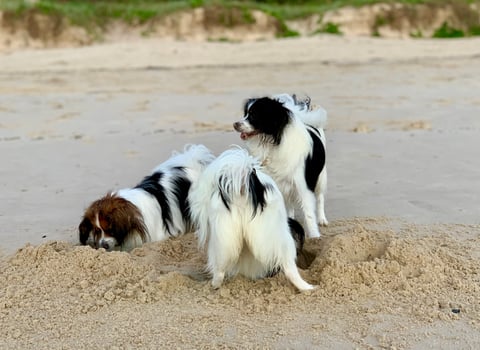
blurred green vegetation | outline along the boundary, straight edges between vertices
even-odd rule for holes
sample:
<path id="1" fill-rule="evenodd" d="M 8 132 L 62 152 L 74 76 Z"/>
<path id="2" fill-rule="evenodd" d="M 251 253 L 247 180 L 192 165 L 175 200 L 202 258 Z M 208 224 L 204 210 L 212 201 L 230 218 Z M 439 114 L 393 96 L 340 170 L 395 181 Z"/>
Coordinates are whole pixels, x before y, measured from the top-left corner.
<path id="1" fill-rule="evenodd" d="M 478 15 L 473 16 L 464 11 L 473 1 L 480 5 L 479 0 L 332 0 L 216 0 L 36 0 L 0 0 L 0 10 L 7 11 L 11 17 L 21 18 L 30 12 L 37 12 L 51 16 L 67 18 L 70 23 L 84 27 L 88 29 L 103 28 L 110 20 L 120 20 L 132 24 L 142 24 L 178 11 L 200 7 L 215 8 L 214 15 L 211 19 L 221 25 L 230 26 L 252 23 L 254 19 L 250 12 L 255 9 L 262 11 L 278 19 L 278 35 L 283 37 L 300 35 L 288 27 L 285 21 L 304 17 L 314 14 L 323 15 L 326 11 L 348 6 L 360 6 L 378 3 L 427 4 L 438 6 L 449 4 L 465 12 L 465 18 L 477 18 L 466 25 L 470 29 L 463 35 L 480 35 L 480 23 L 478 23 Z M 445 24 L 435 32 L 435 37 L 456 37 L 461 36 L 456 29 Z M 334 23 L 330 23 L 317 31 L 326 33 L 341 34 L 341 29 Z M 377 28 L 386 23 L 375 23 Z M 421 33 L 416 33 L 412 36 L 421 37 Z"/>

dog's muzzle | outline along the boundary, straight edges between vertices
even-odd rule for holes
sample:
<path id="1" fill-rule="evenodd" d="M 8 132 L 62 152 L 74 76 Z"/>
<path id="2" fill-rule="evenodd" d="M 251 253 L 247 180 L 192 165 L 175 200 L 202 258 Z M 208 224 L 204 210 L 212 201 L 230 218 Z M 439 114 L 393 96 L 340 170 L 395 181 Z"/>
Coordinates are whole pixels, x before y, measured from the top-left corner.
<path id="1" fill-rule="evenodd" d="M 243 131 L 242 128 L 242 123 L 240 122 L 235 122 L 233 125 L 234 129 L 238 132 L 242 132 Z"/>
<path id="2" fill-rule="evenodd" d="M 101 239 L 98 243 L 98 248 L 102 248 L 106 250 L 107 251 L 113 251 L 116 245 L 116 240 L 111 238 L 107 238 L 109 239 Z"/>

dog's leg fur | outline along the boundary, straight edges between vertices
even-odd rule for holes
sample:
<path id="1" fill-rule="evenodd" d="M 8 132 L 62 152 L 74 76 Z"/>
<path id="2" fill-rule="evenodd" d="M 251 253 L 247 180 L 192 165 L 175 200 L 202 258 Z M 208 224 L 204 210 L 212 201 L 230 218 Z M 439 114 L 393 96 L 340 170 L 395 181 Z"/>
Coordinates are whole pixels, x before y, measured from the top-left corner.
<path id="1" fill-rule="evenodd" d="M 231 232 L 233 227 L 237 227 L 232 221 L 229 214 L 220 216 L 220 219 L 215 222 L 211 221 L 210 224 L 211 229 L 208 246 L 208 263 L 209 269 L 213 276 L 212 279 L 212 284 L 213 288 L 218 289 L 221 285 L 226 275 L 230 275 L 240 256 L 242 249 L 243 242 L 241 233 L 237 232 Z"/>
<path id="2" fill-rule="evenodd" d="M 315 193 L 309 190 L 306 185 L 305 181 L 301 181 L 297 180 L 295 183 L 296 189 L 300 203 L 299 204 L 301 209 L 303 213 L 303 219 L 307 235 L 310 238 L 316 238 L 320 237 L 320 233 L 317 222 L 316 210 L 317 204 L 317 199 Z"/>
<path id="3" fill-rule="evenodd" d="M 257 216 L 252 221 L 246 228 L 245 240 L 252 254 L 263 266 L 267 267 L 266 271 L 271 271 L 279 267 L 292 284 L 301 291 L 313 289 L 314 287 L 302 279 L 299 273 L 295 262 L 296 258 L 296 248 L 294 240 L 290 232 L 290 228 L 286 220 L 282 221 L 278 221 L 278 207 L 271 205 L 265 208 L 261 218 Z"/>
<path id="4" fill-rule="evenodd" d="M 319 181 L 316 188 L 317 204 L 317 218 L 319 226 L 328 226 L 328 221 L 325 214 L 325 194 L 327 186 L 327 170 L 328 169 L 324 168 L 319 177 Z"/>

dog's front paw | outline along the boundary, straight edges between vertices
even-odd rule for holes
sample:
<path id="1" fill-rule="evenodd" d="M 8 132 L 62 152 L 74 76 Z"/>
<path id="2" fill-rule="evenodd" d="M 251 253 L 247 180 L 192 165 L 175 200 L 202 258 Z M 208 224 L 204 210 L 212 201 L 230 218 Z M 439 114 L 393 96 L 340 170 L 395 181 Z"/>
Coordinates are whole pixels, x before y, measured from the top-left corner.
<path id="1" fill-rule="evenodd" d="M 211 283 L 213 288 L 215 289 L 219 289 L 221 286 L 223 282 L 224 278 L 224 273 L 216 273 L 218 274 L 214 274 L 213 278 Z"/>
<path id="2" fill-rule="evenodd" d="M 321 236 L 320 232 L 317 228 L 316 230 L 312 230 L 308 232 L 308 238 L 320 238 Z"/>
<path id="3" fill-rule="evenodd" d="M 221 286 L 222 282 L 212 281 L 212 288 L 216 290 L 218 290 Z"/>
<path id="4" fill-rule="evenodd" d="M 320 217 L 319 221 L 318 219 L 318 224 L 321 226 L 326 227 L 324 226 L 328 226 L 328 219 L 327 221 L 326 217 Z"/>

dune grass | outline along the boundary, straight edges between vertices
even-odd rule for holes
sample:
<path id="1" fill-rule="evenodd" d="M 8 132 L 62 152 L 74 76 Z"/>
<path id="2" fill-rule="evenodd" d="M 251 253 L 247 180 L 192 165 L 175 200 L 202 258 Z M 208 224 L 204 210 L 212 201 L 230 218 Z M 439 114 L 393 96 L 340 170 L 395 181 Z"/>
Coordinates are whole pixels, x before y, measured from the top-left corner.
<path id="1" fill-rule="evenodd" d="M 103 28 L 110 20 L 120 20 L 132 24 L 142 24 L 162 17 L 175 12 L 200 7 L 215 7 L 217 11 L 213 19 L 220 25 L 231 26 L 243 23 L 250 23 L 253 19 L 250 13 L 255 9 L 262 11 L 276 18 L 279 22 L 278 35 L 283 37 L 299 35 L 286 25 L 286 21 L 306 17 L 313 14 L 322 14 L 327 11 L 347 6 L 360 6 L 378 3 L 427 4 L 438 6 L 449 4 L 465 11 L 473 0 L 366 0 L 235 0 L 231 1 L 223 0 L 79 0 L 0 0 L 0 10 L 8 11 L 10 15 L 20 18 L 33 11 L 48 15 L 67 18 L 73 24 L 82 26 L 88 29 L 97 28 Z M 460 37 L 459 31 L 446 25 L 437 30 L 436 37 Z M 480 26 L 477 22 L 467 26 L 472 29 L 462 34 L 467 35 L 480 35 Z M 319 31 L 335 34 L 341 34 L 341 30 L 333 23 Z M 242 15 L 238 17 L 238 11 L 241 11 Z M 233 16 L 232 10 L 237 11 Z"/>

